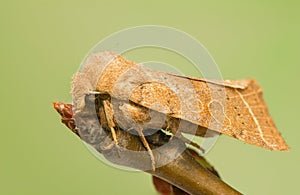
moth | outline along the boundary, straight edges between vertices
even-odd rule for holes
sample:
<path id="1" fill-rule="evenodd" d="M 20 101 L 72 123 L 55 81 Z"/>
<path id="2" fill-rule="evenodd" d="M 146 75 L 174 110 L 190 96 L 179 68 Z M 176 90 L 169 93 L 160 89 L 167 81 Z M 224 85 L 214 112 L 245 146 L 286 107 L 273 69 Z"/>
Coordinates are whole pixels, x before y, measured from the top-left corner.
<path id="1" fill-rule="evenodd" d="M 262 95 L 262 90 L 258 83 L 253 79 L 233 81 L 226 80 L 222 81 L 190 77 L 151 70 L 140 64 L 128 60 L 120 55 L 110 52 L 100 52 L 87 58 L 83 67 L 73 78 L 72 85 L 73 112 L 75 116 L 83 111 L 87 106 L 87 102 L 94 101 L 96 105 L 96 114 L 102 127 L 110 130 L 115 143 L 117 146 L 116 130 L 118 128 L 135 133 L 140 136 L 142 142 L 149 152 L 153 168 L 155 168 L 155 160 L 145 136 L 148 130 L 162 129 L 186 141 L 182 133 L 205 137 L 209 137 L 219 133 L 232 137 L 247 143 L 272 150 L 285 151 L 289 149 L 269 114 Z M 63 123 L 72 128 L 66 119 Z M 81 127 L 75 130 L 80 134 Z"/>

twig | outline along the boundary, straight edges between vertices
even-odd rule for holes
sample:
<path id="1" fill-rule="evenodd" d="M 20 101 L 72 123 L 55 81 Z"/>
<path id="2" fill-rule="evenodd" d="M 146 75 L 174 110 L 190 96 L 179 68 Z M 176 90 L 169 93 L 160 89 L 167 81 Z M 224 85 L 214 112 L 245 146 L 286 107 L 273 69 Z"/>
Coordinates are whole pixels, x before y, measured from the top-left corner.
<path id="1" fill-rule="evenodd" d="M 225 183 L 218 177 L 205 168 L 200 165 L 188 151 L 184 142 L 176 137 L 171 138 L 160 130 L 155 133 L 146 137 L 153 151 L 155 162 L 158 168 L 151 170 L 152 162 L 148 153 L 141 141 L 139 136 L 130 133 L 121 129 L 116 128 L 116 138 L 119 140 L 118 145 L 116 145 L 109 129 L 103 129 L 99 124 L 99 118 L 95 115 L 93 111 L 95 108 L 88 106 L 83 110 L 73 116 L 72 111 L 72 106 L 68 104 L 66 108 L 63 103 L 54 103 L 54 107 L 62 116 L 62 122 L 84 141 L 93 147 L 109 161 L 115 164 L 137 169 L 142 170 L 162 179 L 175 186 L 192 195 L 209 194 L 242 194 L 237 191 Z M 99 114 L 101 120 L 101 108 Z M 105 123 L 105 121 L 100 122 Z"/>
<path id="2" fill-rule="evenodd" d="M 168 145 L 164 149 L 154 150 L 155 159 L 158 160 L 157 164 L 163 164 L 170 161 L 170 163 L 156 169 L 155 171 L 151 170 L 145 171 L 172 184 L 192 195 L 209 194 L 242 194 L 237 191 L 225 183 L 219 178 L 203 167 L 194 159 L 187 150 L 182 153 L 174 160 L 172 160 L 181 150 L 186 145 L 179 139 L 173 137 L 172 143 Z M 109 151 L 103 152 L 104 156 L 113 163 L 133 168 L 144 169 L 146 165 L 149 168 L 150 159 L 146 155 L 142 157 L 132 155 L 130 151 L 122 151 L 120 156 L 117 155 L 116 148 L 114 148 Z M 118 134 L 121 146 L 132 150 L 145 151 L 145 150 L 138 137 L 128 133 L 125 131 L 119 131 Z M 151 136 L 157 136 L 161 139 L 165 139 L 165 135 L 159 132 Z M 154 148 L 158 146 L 152 143 L 151 147 Z"/>

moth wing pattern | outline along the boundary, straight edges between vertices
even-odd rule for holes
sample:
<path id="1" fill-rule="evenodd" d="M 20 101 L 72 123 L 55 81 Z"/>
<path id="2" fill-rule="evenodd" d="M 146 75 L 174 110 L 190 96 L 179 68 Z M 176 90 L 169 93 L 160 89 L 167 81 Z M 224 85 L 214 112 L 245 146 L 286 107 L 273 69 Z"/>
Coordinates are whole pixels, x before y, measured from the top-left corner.
<path id="1" fill-rule="evenodd" d="M 214 84 L 229 87 L 241 89 L 245 89 L 249 84 L 250 81 L 252 81 L 248 79 L 242 80 L 219 80 L 207 79 L 190 76 L 187 76 L 179 75 L 168 73 L 169 74 L 172 76 L 184 78 L 191 80 L 198 81 L 203 81 L 205 82 Z"/>
<path id="2" fill-rule="evenodd" d="M 191 110 L 187 109 L 190 114 L 183 114 L 178 106 L 181 102 L 172 97 L 170 89 L 162 89 L 164 85 L 150 84 L 141 85 L 139 90 L 132 94 L 132 101 L 143 106 L 150 108 L 150 105 L 154 103 L 150 100 L 155 100 L 169 109 L 165 114 L 186 120 L 197 125 L 211 129 L 232 137 L 247 143 L 272 150 L 288 150 L 289 148 L 277 129 L 269 113 L 263 97 L 263 91 L 257 82 L 252 79 L 237 81 L 219 81 L 194 78 L 174 75 L 170 75 L 170 77 L 177 77 L 179 86 L 183 79 L 191 81 L 191 85 L 185 85 L 181 87 L 188 91 L 195 91 L 198 104 L 198 110 L 200 114 L 195 113 Z M 144 94 L 151 94 L 156 97 L 151 98 L 141 97 Z M 161 98 L 158 97 L 166 97 L 166 102 L 161 102 Z M 222 91 L 221 96 L 218 96 L 218 91 Z M 193 89 L 187 89 L 187 87 L 193 87 Z M 200 117 L 195 119 L 194 116 L 198 116 Z M 164 94 L 156 93 L 154 92 L 161 92 Z M 136 96 L 135 94 L 140 94 Z"/>
<path id="3" fill-rule="evenodd" d="M 179 119 L 191 124 L 197 125 L 235 138 L 250 144 L 265 148 L 272 150 L 287 150 L 289 149 L 276 127 L 269 113 L 262 96 L 262 90 L 258 83 L 252 79 L 236 81 L 225 80 L 225 81 L 210 80 L 193 77 L 189 77 L 162 72 L 152 70 L 140 64 L 130 61 L 119 55 L 115 54 L 107 64 L 103 64 L 89 60 L 89 66 L 84 69 L 93 69 L 100 65 L 102 73 L 97 76 L 98 80 L 94 90 L 109 94 L 112 98 L 121 101 L 129 101 L 135 104 L 158 112 L 164 114 L 170 118 Z M 103 54 L 94 54 L 93 58 L 97 59 Z M 89 78 L 88 73 L 84 77 Z M 93 71 L 85 71 L 87 73 Z"/>

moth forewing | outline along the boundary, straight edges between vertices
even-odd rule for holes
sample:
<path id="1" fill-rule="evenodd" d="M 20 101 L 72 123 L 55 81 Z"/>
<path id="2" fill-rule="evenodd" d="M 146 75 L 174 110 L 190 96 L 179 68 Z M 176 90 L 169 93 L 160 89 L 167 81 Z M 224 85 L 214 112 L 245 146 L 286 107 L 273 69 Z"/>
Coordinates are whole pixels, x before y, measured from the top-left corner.
<path id="1" fill-rule="evenodd" d="M 216 84 L 217 85 L 231 87 L 233 88 L 244 89 L 248 86 L 249 82 L 249 80 L 233 80 L 235 81 L 229 80 L 216 80 L 200 78 L 191 76 L 175 75 L 177 74 L 166 73 L 169 74 L 171 76 L 179 77 L 191 80 L 198 81 L 202 81 L 208 83 Z"/>
<path id="2" fill-rule="evenodd" d="M 135 116 L 143 116 L 138 119 L 139 123 L 150 124 L 149 119 L 141 110 L 152 110 L 166 120 L 161 127 L 173 126 L 173 132 L 176 128 L 176 124 L 180 119 L 180 125 L 192 127 L 192 130 L 187 128 L 179 128 L 194 135 L 205 135 L 206 129 L 221 133 L 238 139 L 248 143 L 273 150 L 289 150 L 287 145 L 276 128 L 269 114 L 265 103 L 262 97 L 262 91 L 258 84 L 253 80 L 229 81 L 217 81 L 177 75 L 151 70 L 141 65 L 127 60 L 121 56 L 108 53 L 113 56 L 109 62 L 105 63 L 100 60 L 104 54 L 94 54 L 94 55 L 88 59 L 88 65 L 84 67 L 80 74 L 80 77 L 74 77 L 73 83 L 81 82 L 83 76 L 87 81 L 91 73 L 98 68 L 102 70 L 97 72 L 97 84 L 93 83 L 93 90 L 110 94 L 112 105 L 116 105 L 120 102 L 132 108 L 126 111 L 128 118 Z M 76 102 L 83 102 L 78 100 L 80 94 L 75 94 L 82 88 L 87 91 L 82 84 L 81 86 L 73 88 L 73 99 L 77 98 Z M 123 119 L 119 115 L 119 123 Z M 121 107 L 114 107 L 115 110 Z"/>
<path id="3" fill-rule="evenodd" d="M 262 96 L 262 90 L 255 80 L 244 80 L 240 82 L 244 85 L 247 84 L 244 88 L 236 87 L 239 81 L 231 82 L 236 84 L 234 85 L 228 85 L 228 81 L 222 85 L 222 82 L 217 83 L 207 82 L 203 80 L 197 80 L 187 77 L 179 76 L 178 86 L 184 88 L 188 86 L 181 86 L 181 79 L 186 79 L 191 81 L 196 92 L 196 96 L 198 99 L 200 109 L 200 118 L 195 120 L 192 116 L 192 113 L 183 115 L 177 110 L 173 110 L 172 114 L 167 113 L 170 117 L 179 118 L 198 125 L 238 139 L 247 143 L 273 150 L 288 150 L 289 148 L 281 136 L 268 112 L 268 110 Z M 153 102 L 146 98 L 140 98 L 141 94 L 146 94 L 148 90 L 146 84 L 141 90 L 133 94 L 131 100 L 143 106 L 147 107 Z M 211 120 L 217 117 L 221 118 L 222 124 L 221 126 L 217 126 L 211 125 Z M 212 93 L 213 90 L 222 90 L 223 87 L 225 91 L 224 96 L 217 96 Z M 153 84 L 151 87 L 151 92 L 155 92 L 156 88 Z M 214 102 L 216 106 L 212 106 Z M 161 110 L 157 110 L 158 112 L 162 112 Z M 174 107 L 173 104 L 169 107 Z M 175 102 L 170 101 L 171 104 Z"/>

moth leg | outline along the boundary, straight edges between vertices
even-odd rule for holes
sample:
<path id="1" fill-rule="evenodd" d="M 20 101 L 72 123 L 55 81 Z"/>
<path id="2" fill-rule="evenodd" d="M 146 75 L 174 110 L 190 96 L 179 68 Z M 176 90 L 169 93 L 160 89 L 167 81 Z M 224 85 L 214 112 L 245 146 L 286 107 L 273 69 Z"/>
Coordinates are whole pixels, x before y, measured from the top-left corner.
<path id="1" fill-rule="evenodd" d="M 205 150 L 200 146 L 196 143 L 188 139 L 181 134 L 179 134 L 175 136 L 177 137 L 184 142 L 190 145 L 195 147 L 201 151 L 203 153 L 205 153 Z"/>
<path id="2" fill-rule="evenodd" d="M 112 134 L 112 137 L 114 141 L 116 146 L 118 146 L 118 142 L 119 144 L 117 137 L 115 129 L 116 126 L 113 120 L 113 112 L 109 103 L 106 99 L 105 101 L 104 99 L 103 104 L 105 116 L 107 123 L 108 126 Z"/>
<path id="3" fill-rule="evenodd" d="M 110 127 L 110 128 L 112 135 L 114 141 L 117 146 L 119 144 L 117 139 L 116 132 L 114 128 L 115 127 Z"/>
<path id="4" fill-rule="evenodd" d="M 138 132 L 141 140 L 144 146 L 147 150 L 151 160 L 152 170 L 155 171 L 155 160 L 152 150 L 149 145 L 149 144 L 146 139 L 143 133 L 143 129 L 141 128 L 140 127 Z"/>
<path id="5" fill-rule="evenodd" d="M 116 146 L 115 141 L 114 143 L 110 143 L 109 145 L 103 147 L 103 150 L 109 150 Z"/>
<path id="6" fill-rule="evenodd" d="M 172 134 L 170 140 L 173 139 L 174 136 L 178 138 L 184 142 L 195 147 L 200 150 L 200 151 L 204 153 L 206 151 L 202 148 L 196 143 L 188 139 L 181 134 L 182 133 L 177 132 L 177 129 L 178 125 L 176 125 L 176 121 L 177 123 L 178 121 L 171 120 L 173 119 L 171 118 L 170 117 L 166 124 L 165 131 L 169 131 L 173 133 Z"/>

